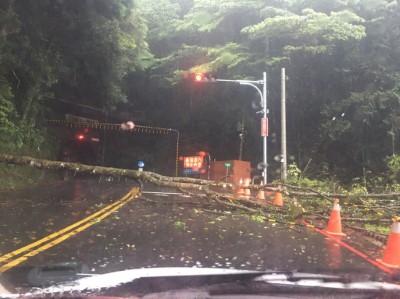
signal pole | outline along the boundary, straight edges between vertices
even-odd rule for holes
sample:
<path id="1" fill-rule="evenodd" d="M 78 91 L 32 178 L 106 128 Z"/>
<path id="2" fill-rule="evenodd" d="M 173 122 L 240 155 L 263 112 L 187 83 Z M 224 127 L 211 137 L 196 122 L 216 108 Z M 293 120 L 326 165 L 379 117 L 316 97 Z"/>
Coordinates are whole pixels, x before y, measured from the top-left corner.
<path id="1" fill-rule="evenodd" d="M 223 79 L 207 78 L 201 73 L 195 73 L 195 81 L 198 82 L 210 83 L 221 82 L 229 82 L 238 83 L 241 85 L 246 85 L 251 86 L 257 90 L 261 98 L 261 102 L 262 110 L 256 113 L 262 113 L 263 117 L 261 120 L 261 135 L 263 139 L 263 160 L 262 164 L 263 174 L 263 180 L 264 184 L 267 184 L 267 167 L 268 169 L 267 160 L 267 148 L 268 126 L 268 120 L 267 97 L 267 73 L 263 72 L 263 80 L 235 80 Z M 263 85 L 262 92 L 260 89 L 257 85 Z"/>

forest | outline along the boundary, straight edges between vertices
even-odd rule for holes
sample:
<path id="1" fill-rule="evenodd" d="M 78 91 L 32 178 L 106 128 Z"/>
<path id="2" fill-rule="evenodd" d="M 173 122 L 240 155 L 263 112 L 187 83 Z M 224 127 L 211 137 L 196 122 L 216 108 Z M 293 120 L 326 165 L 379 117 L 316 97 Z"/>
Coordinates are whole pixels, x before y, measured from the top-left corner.
<path id="1" fill-rule="evenodd" d="M 145 116 L 138 124 L 180 130 L 180 155 L 191 155 L 199 151 L 209 152 L 212 158 L 218 160 L 239 159 L 240 140 L 238 128 L 244 124 L 243 160 L 250 161 L 255 173 L 262 156 L 262 140 L 260 136 L 259 94 L 253 89 L 233 84 L 199 84 L 185 74 L 201 72 L 223 79 L 262 79 L 262 73 L 267 71 L 268 83 L 269 132 L 268 143 L 269 178 L 280 180 L 280 70 L 285 67 L 287 78 L 287 143 L 289 159 L 289 180 L 314 186 L 322 182 L 336 183 L 366 191 L 399 191 L 400 161 L 400 6 L 397 0 L 105 0 L 1 0 L 0 6 L 0 152 L 56 159 L 62 143 L 47 120 L 60 118 L 61 108 L 56 103 L 61 101 L 96 108 L 103 122 L 105 114 L 119 122 L 139 111 Z M 164 137 L 139 135 L 130 137 L 125 134 L 106 132 L 112 144 L 107 147 L 105 166 L 132 167 L 132 162 L 144 157 L 153 170 L 161 174 L 173 175 L 175 162 L 174 149 L 168 150 L 175 141 Z"/>

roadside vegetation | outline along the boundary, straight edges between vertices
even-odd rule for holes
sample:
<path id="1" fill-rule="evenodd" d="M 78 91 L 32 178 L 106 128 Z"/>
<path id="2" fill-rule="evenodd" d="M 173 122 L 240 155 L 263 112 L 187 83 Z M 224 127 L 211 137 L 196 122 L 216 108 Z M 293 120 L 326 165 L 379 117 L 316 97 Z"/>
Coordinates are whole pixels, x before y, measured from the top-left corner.
<path id="1" fill-rule="evenodd" d="M 145 115 L 143 125 L 177 128 L 181 134 L 180 154 L 189 156 L 200 150 L 208 151 L 217 160 L 238 159 L 240 140 L 236 125 L 245 118 L 246 132 L 242 159 L 252 162 L 255 173 L 260 160 L 262 144 L 259 135 L 258 95 L 251 90 L 234 85 L 194 84 L 191 75 L 201 72 L 228 79 L 259 79 L 263 71 L 267 71 L 270 130 L 269 145 L 270 177 L 278 183 L 280 164 L 275 158 L 280 154 L 279 70 L 283 67 L 287 69 L 288 152 L 291 159 L 287 184 L 326 193 L 354 194 L 399 193 L 400 155 L 400 43 L 399 2 L 391 0 L 332 0 L 295 1 L 221 0 L 169 0 L 127 1 L 107 0 L 85 1 L 74 0 L 44 1 L 5 0 L 0 5 L 0 153 L 56 160 L 63 142 L 51 129 L 49 119 L 63 119 L 65 112 L 57 106 L 59 100 L 95 107 L 124 122 L 130 118 L 129 111 L 140 111 Z M 114 136 L 116 146 L 108 148 L 104 165 L 132 169 L 132 162 L 144 157 L 154 165 L 174 165 L 174 155 L 167 154 L 160 139 L 155 138 L 151 150 L 137 149 L 134 137 Z M 1 188 L 11 188 L 35 181 L 41 175 L 0 163 Z M 159 166 L 160 174 L 171 175 L 175 170 Z M 360 201 L 362 205 L 374 206 L 375 202 Z M 354 217 L 362 217 L 361 211 Z"/>

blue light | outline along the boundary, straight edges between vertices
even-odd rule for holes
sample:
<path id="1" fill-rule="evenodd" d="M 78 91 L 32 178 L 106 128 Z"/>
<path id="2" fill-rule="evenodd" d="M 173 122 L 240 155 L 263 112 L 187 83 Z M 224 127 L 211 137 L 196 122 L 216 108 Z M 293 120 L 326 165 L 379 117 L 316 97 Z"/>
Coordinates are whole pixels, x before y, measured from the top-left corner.
<path id="1" fill-rule="evenodd" d="M 143 168 L 145 165 L 144 161 L 140 160 L 138 160 L 137 163 L 137 165 L 139 168 Z"/>

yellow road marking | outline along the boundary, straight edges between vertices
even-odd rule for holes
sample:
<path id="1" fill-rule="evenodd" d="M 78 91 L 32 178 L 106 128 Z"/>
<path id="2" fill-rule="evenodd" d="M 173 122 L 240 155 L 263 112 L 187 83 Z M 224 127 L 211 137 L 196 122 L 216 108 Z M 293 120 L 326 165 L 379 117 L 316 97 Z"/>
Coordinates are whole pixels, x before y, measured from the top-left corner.
<path id="1" fill-rule="evenodd" d="M 0 262 L 6 261 L 16 256 L 42 244 L 46 242 L 50 242 L 41 247 L 24 255 L 21 259 L 21 261 L 15 264 L 19 259 L 17 259 L 1 267 L 0 268 L 0 273 L 5 271 L 12 267 L 11 264 L 15 265 L 27 259 L 27 257 L 35 255 L 40 252 L 57 244 L 68 238 L 89 227 L 108 216 L 110 214 L 118 209 L 123 205 L 132 200 L 138 193 L 137 188 L 132 188 L 130 192 L 120 199 L 88 217 L 67 227 L 48 236 L 12 252 L 7 254 L 0 257 Z M 71 232 L 60 237 L 59 236 L 73 229 L 77 228 Z M 98 221 L 91 221 L 96 220 Z"/>
<path id="2" fill-rule="evenodd" d="M 71 225 L 63 229 L 52 234 L 37 241 L 12 252 L 4 255 L 0 257 L 0 262 L 3 262 L 17 255 L 37 246 L 52 239 L 57 237 L 62 234 L 82 224 L 93 219 L 107 210 L 113 207 L 126 199 L 131 196 L 132 190 L 129 192 L 123 197 L 122 198 L 99 211 L 86 218 Z"/>

